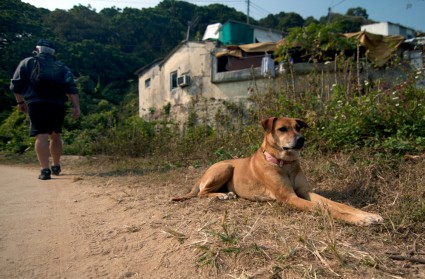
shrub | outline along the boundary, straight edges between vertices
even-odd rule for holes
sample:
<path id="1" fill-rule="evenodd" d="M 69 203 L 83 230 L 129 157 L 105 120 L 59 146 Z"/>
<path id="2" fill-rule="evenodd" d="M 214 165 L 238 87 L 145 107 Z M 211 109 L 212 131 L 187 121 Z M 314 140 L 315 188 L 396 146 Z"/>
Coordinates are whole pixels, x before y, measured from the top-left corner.
<path id="1" fill-rule="evenodd" d="M 307 135 L 308 148 L 315 150 L 329 151 L 350 150 L 364 147 L 371 148 L 377 152 L 389 152 L 395 154 L 410 152 L 423 152 L 425 148 L 424 142 L 425 132 L 425 89 L 416 88 L 415 79 L 412 75 L 407 81 L 397 84 L 394 88 L 383 90 L 376 88 L 369 89 L 362 94 L 348 90 L 347 86 L 356 87 L 349 84 L 333 86 L 328 98 L 324 98 L 319 90 L 293 94 L 287 91 L 284 85 L 281 90 L 272 90 L 265 93 L 257 92 L 252 98 L 253 102 L 259 105 L 258 109 L 265 115 L 287 116 L 301 118 L 311 127 L 303 132 Z"/>
<path id="2" fill-rule="evenodd" d="M 351 149 L 357 147 L 370 147 L 378 151 L 384 150 L 396 153 L 423 151 L 425 131 L 425 106 L 423 102 L 425 95 L 425 90 L 415 88 L 414 83 L 404 83 L 403 87 L 397 86 L 395 90 L 382 91 L 378 89 L 372 90 L 363 95 L 349 97 L 345 97 L 345 91 L 335 87 L 331 100 L 325 107 L 325 113 L 317 122 L 318 135 L 324 139 L 327 148 L 332 150 L 345 149 Z"/>
<path id="3" fill-rule="evenodd" d="M 29 138 L 29 121 L 25 114 L 21 113 L 17 108 L 10 115 L 10 116 L 4 120 L 0 127 L 0 149 L 6 151 L 16 153 L 22 153 L 32 147 L 34 142 L 34 138 Z"/>

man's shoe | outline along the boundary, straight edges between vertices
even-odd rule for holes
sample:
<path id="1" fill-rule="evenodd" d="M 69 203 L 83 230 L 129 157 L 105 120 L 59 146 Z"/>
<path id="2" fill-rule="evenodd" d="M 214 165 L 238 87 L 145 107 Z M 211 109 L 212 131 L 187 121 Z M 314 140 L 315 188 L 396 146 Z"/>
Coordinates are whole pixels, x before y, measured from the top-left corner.
<path id="1" fill-rule="evenodd" d="M 41 174 L 39 175 L 39 179 L 44 180 L 52 179 L 51 178 L 51 173 L 50 169 L 46 168 L 41 170 Z"/>
<path id="2" fill-rule="evenodd" d="M 51 171 L 53 175 L 59 175 L 61 171 L 61 169 L 60 165 L 56 165 L 58 166 L 53 166 L 51 167 Z"/>

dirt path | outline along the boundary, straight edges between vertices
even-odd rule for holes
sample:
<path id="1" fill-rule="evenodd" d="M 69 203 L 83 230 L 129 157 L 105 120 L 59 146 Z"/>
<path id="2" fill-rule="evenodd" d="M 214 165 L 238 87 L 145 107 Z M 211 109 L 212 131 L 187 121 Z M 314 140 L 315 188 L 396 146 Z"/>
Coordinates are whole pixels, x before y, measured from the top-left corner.
<path id="1" fill-rule="evenodd" d="M 0 250 L 0 270 L 3 278 L 29 277 L 38 278 L 52 276 L 61 277 L 68 273 L 72 265 L 73 259 L 80 257 L 84 254 L 84 245 L 73 246 L 77 237 L 75 233 L 76 220 L 72 218 L 70 211 L 74 205 L 77 192 L 76 186 L 72 182 L 72 176 L 68 175 L 58 177 L 49 181 L 41 181 L 35 178 L 38 173 L 34 170 L 5 166 L 0 166 L 0 183 L 1 187 L 0 206 L 0 231 L 1 235 Z"/>
<path id="2" fill-rule="evenodd" d="M 47 181 L 37 180 L 38 170 L 14 166 L 0 166 L 0 278 L 128 278 L 132 277 L 147 278 L 171 278 L 175 272 L 171 265 L 185 266 L 185 259 L 179 258 L 172 264 L 163 261 L 164 257 L 178 242 L 169 238 L 161 229 L 163 226 L 161 209 L 153 209 L 151 205 L 137 202 L 135 196 L 124 190 L 117 189 L 111 179 L 99 181 L 82 178 L 79 174 L 64 171 L 63 175 Z M 178 271 L 187 279 L 196 274 L 192 264 L 191 270 Z M 139 207 L 134 209 L 136 201 Z M 171 267 L 167 272 L 167 265 Z"/>

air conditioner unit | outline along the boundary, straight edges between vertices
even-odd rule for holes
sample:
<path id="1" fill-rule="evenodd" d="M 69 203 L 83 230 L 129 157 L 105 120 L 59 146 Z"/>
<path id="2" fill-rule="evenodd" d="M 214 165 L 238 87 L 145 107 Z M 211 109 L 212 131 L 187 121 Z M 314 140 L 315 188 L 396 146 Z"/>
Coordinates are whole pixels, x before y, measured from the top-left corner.
<path id="1" fill-rule="evenodd" d="M 184 74 L 178 77 L 177 78 L 177 84 L 179 87 L 183 87 L 191 85 L 190 84 L 190 76 L 186 74 Z"/>

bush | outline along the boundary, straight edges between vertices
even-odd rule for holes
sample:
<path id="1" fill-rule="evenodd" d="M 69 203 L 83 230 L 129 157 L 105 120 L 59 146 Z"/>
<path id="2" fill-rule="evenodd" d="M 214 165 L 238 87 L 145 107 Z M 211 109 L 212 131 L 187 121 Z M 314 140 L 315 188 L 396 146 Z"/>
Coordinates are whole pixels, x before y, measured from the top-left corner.
<path id="1" fill-rule="evenodd" d="M 10 116 L 4 120 L 0 127 L 0 150 L 15 153 L 23 153 L 27 150 L 32 147 L 34 142 L 34 138 L 29 138 L 29 121 L 25 114 L 21 113 L 17 108 L 10 115 Z"/>
<path id="2" fill-rule="evenodd" d="M 325 107 L 325 114 L 317 121 L 318 135 L 323 138 L 327 149 L 333 150 L 348 149 L 359 147 L 370 147 L 380 152 L 385 150 L 394 153 L 419 152 L 424 150 L 425 124 L 425 104 L 423 104 L 425 93 L 424 89 L 416 89 L 413 83 L 404 83 L 404 87 L 398 87 L 394 90 L 383 91 L 376 89 L 359 96 L 345 97 L 345 90 L 335 89 L 329 103 Z"/>
<path id="3" fill-rule="evenodd" d="M 323 98 L 319 88 L 317 92 L 313 91 L 294 94 L 285 90 L 273 90 L 265 94 L 257 93 L 253 96 L 253 100 L 256 104 L 260 104 L 259 110 L 265 115 L 286 116 L 304 119 L 311 128 L 304 131 L 307 137 L 308 148 L 312 150 L 331 151 L 350 150 L 365 147 L 370 148 L 377 152 L 386 152 L 397 154 L 408 152 L 418 153 L 425 151 L 425 89 L 417 89 L 413 78 L 409 78 L 406 82 L 400 83 L 391 89 L 383 90 L 376 88 L 366 90 L 361 94 L 357 91 L 351 92 L 343 85 L 333 86 L 328 98 Z"/>

